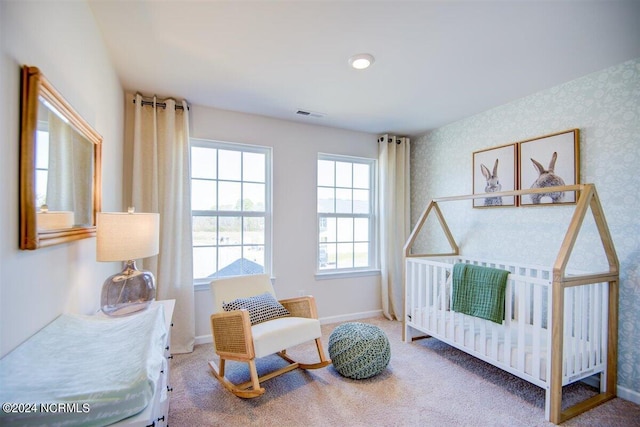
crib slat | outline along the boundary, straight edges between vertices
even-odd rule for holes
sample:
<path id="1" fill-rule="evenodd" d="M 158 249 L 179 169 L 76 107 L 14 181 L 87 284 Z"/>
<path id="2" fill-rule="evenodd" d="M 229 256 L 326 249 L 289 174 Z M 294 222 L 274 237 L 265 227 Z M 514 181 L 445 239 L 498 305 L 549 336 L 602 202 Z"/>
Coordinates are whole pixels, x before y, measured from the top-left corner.
<path id="1" fill-rule="evenodd" d="M 424 325 L 424 309 L 422 306 L 422 288 L 424 287 L 420 285 L 426 281 L 425 272 L 425 265 L 418 265 L 416 271 L 416 281 L 414 285 L 415 298 L 415 302 L 418 312 L 415 321 L 420 325 Z"/>
<path id="2" fill-rule="evenodd" d="M 582 309 L 582 313 L 587 314 L 582 317 L 582 328 L 580 339 L 580 353 L 581 370 L 586 370 L 590 367 L 589 360 L 589 351 L 588 347 L 589 331 L 589 323 L 591 319 L 589 299 L 589 291 L 592 285 L 578 287 L 582 297 L 582 301 L 581 305 Z"/>
<path id="3" fill-rule="evenodd" d="M 430 273 L 432 266 L 430 265 L 421 264 L 419 273 L 420 279 L 417 292 L 418 303 L 421 311 L 420 322 L 421 326 L 429 329 L 430 327 L 429 316 L 430 305 L 429 298 L 429 287 L 431 282 Z"/>
<path id="4" fill-rule="evenodd" d="M 540 371 L 541 369 L 541 346 L 542 314 L 542 287 L 538 285 L 533 285 L 533 330 L 532 353 L 532 376 L 537 379 L 541 379 Z"/>
<path id="5" fill-rule="evenodd" d="M 517 334 L 518 335 L 517 342 L 517 362 L 518 370 L 525 372 L 525 356 L 526 342 L 525 333 L 526 319 L 524 319 L 524 315 L 526 312 L 525 306 L 526 306 L 525 288 L 524 283 L 520 282 L 516 284 L 518 300 L 518 311 Z"/>
<path id="6" fill-rule="evenodd" d="M 573 340 L 573 357 L 574 363 L 572 375 L 574 375 L 581 370 L 580 350 L 580 340 L 582 332 L 582 293 L 583 287 L 575 287 L 571 288 L 574 294 L 574 324 L 573 333 L 574 331 Z"/>
<path id="7" fill-rule="evenodd" d="M 599 362 L 600 330 L 599 326 L 600 324 L 600 297 L 599 299 L 601 285 L 603 284 L 599 283 L 593 286 L 591 296 L 591 300 L 593 307 L 592 322 L 590 326 L 590 334 L 591 332 L 590 341 L 591 346 L 590 349 L 590 362 L 593 367 L 597 366 Z"/>
<path id="8" fill-rule="evenodd" d="M 477 351 L 475 336 L 475 322 L 476 318 L 471 316 L 463 316 L 462 321 L 464 322 L 468 322 L 469 327 L 465 328 L 466 334 L 465 341 L 467 346 L 473 350 Z"/>
<path id="9" fill-rule="evenodd" d="M 590 358 L 590 365 L 595 367 L 598 363 L 599 355 L 600 331 L 599 325 L 600 319 L 599 299 L 598 298 L 600 291 L 601 284 L 599 283 L 592 287 L 591 292 L 591 299 L 592 309 L 590 331 L 590 346 L 589 350 Z"/>
<path id="10" fill-rule="evenodd" d="M 572 311 L 571 330 L 569 338 L 571 345 L 571 370 L 567 372 L 567 375 L 570 376 L 574 375 L 578 368 L 578 359 L 577 336 L 579 334 L 580 320 L 578 316 L 580 312 L 579 309 L 579 305 L 580 301 L 576 292 L 577 288 L 570 288 L 569 291 L 572 295 L 573 302 Z"/>
<path id="11" fill-rule="evenodd" d="M 507 366 L 513 366 L 512 356 L 511 358 L 512 338 L 511 330 L 512 325 L 513 313 L 514 295 L 514 291 L 513 280 L 507 280 L 506 291 L 507 299 L 506 297 L 505 316 L 505 333 L 503 350 L 504 354 L 503 356 L 504 362 Z"/>
<path id="12" fill-rule="evenodd" d="M 450 291 L 447 285 L 447 274 L 451 267 L 450 264 L 446 266 L 439 266 L 437 272 L 437 294 L 438 298 L 436 308 L 437 311 L 442 311 L 442 315 L 441 320 L 443 329 L 443 333 L 447 338 L 451 338 L 450 332 L 447 328 L 448 326 L 450 330 L 450 325 L 448 324 L 447 317 L 448 312 L 446 311 L 449 306 L 448 296 Z"/>
<path id="13" fill-rule="evenodd" d="M 491 340 L 491 346 L 489 352 L 489 357 L 495 360 L 498 360 L 498 344 L 501 339 L 500 334 L 500 330 L 502 329 L 501 325 L 495 324 L 497 323 L 492 323 Z"/>
<path id="14" fill-rule="evenodd" d="M 432 311 L 434 315 L 435 326 L 439 333 L 443 333 L 442 326 L 442 321 L 440 316 L 441 300 L 441 272 L 443 267 L 439 266 L 435 266 L 433 270 L 433 281 L 431 289 L 432 293 Z"/>
<path id="15" fill-rule="evenodd" d="M 409 263 L 409 267 L 410 271 L 406 276 L 411 277 L 411 281 L 409 285 L 409 291 L 411 295 L 410 301 L 408 303 L 411 308 L 411 322 L 418 323 L 419 308 L 419 304 L 416 303 L 416 289 L 421 282 L 418 277 L 418 268 L 420 268 L 420 264 L 414 263 Z"/>
<path id="16" fill-rule="evenodd" d="M 410 321 L 414 321 L 416 315 L 415 292 L 415 274 L 416 264 L 407 262 L 407 283 L 406 281 L 407 292 L 409 296 L 405 302 L 407 312 L 410 316 Z M 405 339 L 409 339 L 408 335 Z"/>
<path id="17" fill-rule="evenodd" d="M 573 324 L 575 320 L 573 307 L 573 292 L 571 292 L 572 287 L 564 290 L 565 295 L 564 300 L 564 316 L 563 349 L 565 362 L 563 363 L 562 372 L 562 377 L 563 379 L 569 376 L 573 371 L 573 363 L 574 359 L 573 348 L 571 344 L 571 337 L 573 329 Z"/>
<path id="18" fill-rule="evenodd" d="M 443 293 L 443 306 L 442 306 L 445 311 L 446 322 L 448 329 L 446 333 L 446 336 L 451 339 L 455 339 L 455 331 L 454 314 L 451 310 L 451 305 L 450 301 L 453 290 L 452 289 L 452 271 L 443 268 L 442 271 L 442 277 L 441 277 Z M 447 278 L 447 273 L 450 275 Z"/>
<path id="19" fill-rule="evenodd" d="M 533 310 L 532 303 L 533 305 L 532 297 L 532 293 L 533 289 L 531 283 L 522 281 L 523 290 L 522 290 L 524 297 L 526 301 L 525 305 L 524 320 L 525 324 L 532 324 L 532 308 Z"/>
<path id="20" fill-rule="evenodd" d="M 608 283 L 602 283 L 602 294 L 600 299 L 602 303 L 601 307 L 602 311 L 601 328 L 600 328 L 602 339 L 600 346 L 602 353 L 600 356 L 600 363 L 610 363 L 607 358 L 609 345 L 607 334 L 609 330 L 608 324 L 609 312 L 609 288 L 610 284 Z M 600 385 L 601 393 L 605 391 L 609 382 L 608 371 L 606 369 L 602 372 Z"/>
<path id="21" fill-rule="evenodd" d="M 417 272 L 418 264 L 408 263 L 407 266 L 407 289 L 408 297 L 406 303 L 409 308 L 409 313 L 411 316 L 411 321 L 415 321 L 416 310 L 417 308 L 417 303 L 415 299 L 415 295 L 417 276 Z"/>

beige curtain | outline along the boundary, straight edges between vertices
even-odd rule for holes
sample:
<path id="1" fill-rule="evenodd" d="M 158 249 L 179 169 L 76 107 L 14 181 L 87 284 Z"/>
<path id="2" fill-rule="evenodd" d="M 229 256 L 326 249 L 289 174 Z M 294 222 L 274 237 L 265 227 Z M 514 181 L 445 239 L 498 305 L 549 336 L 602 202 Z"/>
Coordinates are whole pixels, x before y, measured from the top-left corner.
<path id="1" fill-rule="evenodd" d="M 152 105 L 143 105 L 143 97 L 138 93 L 135 98 L 132 183 L 132 202 L 137 212 L 158 212 L 160 216 L 160 251 L 156 257 L 144 259 L 142 265 L 156 275 L 157 299 L 176 299 L 171 336 L 172 353 L 184 353 L 193 351 L 195 333 L 190 192 L 190 172 L 189 123 L 187 102 L 182 100 L 179 104 L 183 109 L 176 109 L 176 101 L 171 99 L 162 100 L 165 106 L 155 105 L 159 102 L 154 96 Z"/>
<path id="2" fill-rule="evenodd" d="M 382 303 L 383 313 L 389 320 L 402 320 L 404 313 L 404 298 L 403 294 L 404 282 L 403 247 L 410 233 L 410 138 L 388 135 L 384 134 L 378 138 L 379 151 L 379 159 L 378 164 L 379 174 L 380 244 Z"/>
<path id="3" fill-rule="evenodd" d="M 92 143 L 84 138 L 56 114 L 50 111 L 48 115 L 48 124 L 49 146 L 46 198 L 46 203 L 50 211 L 74 211 L 74 224 L 83 225 L 91 225 L 93 221 L 93 162 L 88 160 L 92 160 L 94 147 Z"/>
<path id="4" fill-rule="evenodd" d="M 55 211 L 74 211 L 73 183 L 73 175 L 72 156 L 73 152 L 72 139 L 72 130 L 65 122 L 52 112 L 48 113 L 48 127 L 49 143 L 46 202 L 50 210 Z"/>

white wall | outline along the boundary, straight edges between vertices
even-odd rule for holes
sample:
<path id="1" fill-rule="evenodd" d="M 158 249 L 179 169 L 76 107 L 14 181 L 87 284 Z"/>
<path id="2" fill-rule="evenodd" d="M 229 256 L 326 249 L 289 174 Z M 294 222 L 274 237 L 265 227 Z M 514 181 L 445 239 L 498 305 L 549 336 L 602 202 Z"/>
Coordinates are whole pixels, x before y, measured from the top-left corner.
<path id="1" fill-rule="evenodd" d="M 95 239 L 92 238 L 33 251 L 18 250 L 18 194 L 20 75 L 20 67 L 24 64 L 38 67 L 48 79 L 89 123 L 103 136 L 102 199 L 103 210 L 121 210 L 122 176 L 123 92 L 108 58 L 106 50 L 90 9 L 84 2 L 4 1 L 0 3 L 0 27 L 2 46 L 0 57 L 0 93 L 4 94 L 0 107 L 0 179 L 3 184 L 0 188 L 0 255 L 0 356 L 5 354 L 63 312 L 90 313 L 98 309 L 101 285 L 105 278 L 117 271 L 115 263 L 96 263 L 95 258 Z"/>
<path id="2" fill-rule="evenodd" d="M 373 158 L 377 158 L 377 148 L 376 135 L 322 127 L 203 107 L 195 105 L 190 109 L 191 137 L 273 147 L 273 274 L 276 278 L 275 287 L 279 297 L 290 297 L 298 295 L 298 290 L 302 289 L 315 296 L 320 317 L 327 321 L 361 313 L 370 314 L 378 313 L 381 307 L 379 284 L 379 275 L 362 277 L 325 280 L 315 280 L 316 241 L 316 167 L 318 152 Z M 196 336 L 210 335 L 209 316 L 212 307 L 210 291 L 196 291 Z"/>

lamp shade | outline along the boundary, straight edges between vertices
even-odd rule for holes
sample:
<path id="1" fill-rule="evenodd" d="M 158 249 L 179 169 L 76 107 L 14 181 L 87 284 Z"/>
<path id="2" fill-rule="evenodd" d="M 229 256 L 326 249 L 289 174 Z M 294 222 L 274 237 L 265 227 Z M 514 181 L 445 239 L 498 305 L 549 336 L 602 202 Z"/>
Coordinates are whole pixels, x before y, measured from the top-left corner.
<path id="1" fill-rule="evenodd" d="M 96 229 L 97 261 L 126 261 L 144 258 L 159 254 L 159 213 L 138 213 L 102 212 L 97 214 Z"/>
<path id="2" fill-rule="evenodd" d="M 37 228 L 41 230 L 48 230 L 65 229 L 73 227 L 74 223 L 74 211 L 41 211 L 36 213 Z"/>

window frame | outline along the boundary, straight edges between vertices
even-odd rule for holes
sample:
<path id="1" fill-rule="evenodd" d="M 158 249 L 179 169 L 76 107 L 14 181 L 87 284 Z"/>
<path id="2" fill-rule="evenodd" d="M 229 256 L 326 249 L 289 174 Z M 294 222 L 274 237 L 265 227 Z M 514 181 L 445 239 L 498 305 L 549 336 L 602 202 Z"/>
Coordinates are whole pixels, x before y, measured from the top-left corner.
<path id="1" fill-rule="evenodd" d="M 36 207 L 40 209 L 46 199 L 46 191 L 48 184 L 49 160 L 49 146 L 50 142 L 49 125 L 48 121 L 37 120 L 36 139 L 36 147 L 40 147 L 45 142 L 40 140 L 41 134 L 46 133 L 46 162 L 46 166 L 39 166 L 40 162 L 41 151 L 36 148 L 34 163 L 35 173 Z M 45 188 L 45 200 L 40 199 L 38 198 L 43 195 L 37 191 L 43 187 Z M 39 176 L 43 172 L 47 175 L 42 183 L 40 180 Z"/>
<path id="2" fill-rule="evenodd" d="M 273 243 L 272 232 L 272 211 L 273 207 L 272 203 L 273 181 L 272 168 L 272 148 L 267 146 L 263 146 L 206 139 L 202 138 L 190 138 L 190 154 L 193 147 L 198 147 L 211 149 L 236 151 L 242 153 L 248 152 L 261 154 L 265 155 L 265 205 L 264 212 L 256 211 L 232 210 L 197 210 L 191 209 L 191 218 L 199 216 L 235 217 L 248 218 L 264 218 L 264 269 L 263 274 L 271 274 L 272 270 Z M 204 289 L 208 289 L 209 284 L 213 279 L 208 277 L 202 278 L 193 277 L 195 290 Z M 190 167 L 189 178 L 190 187 L 192 186 L 193 178 Z M 239 183 L 245 182 L 243 178 L 241 169 Z M 252 245 L 244 244 L 244 238 L 240 245 L 241 248 Z M 196 245 L 192 241 L 192 252 Z M 217 175 L 215 180 L 220 181 Z M 215 162 L 219 161 L 218 155 Z"/>
<path id="3" fill-rule="evenodd" d="M 319 152 L 316 161 L 316 244 L 315 275 L 316 279 L 324 279 L 342 277 L 362 276 L 379 274 L 378 237 L 377 189 L 377 159 L 371 158 L 325 153 Z M 369 214 L 355 213 L 321 213 L 318 209 L 318 190 L 322 187 L 327 188 L 327 186 L 320 186 L 318 180 L 318 165 L 321 160 L 340 162 L 347 162 L 353 164 L 366 164 L 370 167 L 369 180 Z M 320 241 L 320 222 L 322 218 L 365 218 L 369 219 L 369 257 L 368 266 L 362 267 L 358 267 L 323 269 L 320 268 L 320 244 L 325 243 Z M 348 188 L 346 187 L 338 187 L 334 181 L 333 189 Z M 352 182 L 351 190 L 355 189 Z"/>

